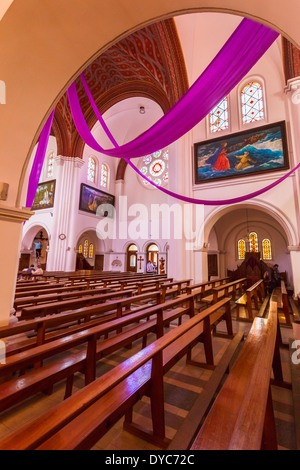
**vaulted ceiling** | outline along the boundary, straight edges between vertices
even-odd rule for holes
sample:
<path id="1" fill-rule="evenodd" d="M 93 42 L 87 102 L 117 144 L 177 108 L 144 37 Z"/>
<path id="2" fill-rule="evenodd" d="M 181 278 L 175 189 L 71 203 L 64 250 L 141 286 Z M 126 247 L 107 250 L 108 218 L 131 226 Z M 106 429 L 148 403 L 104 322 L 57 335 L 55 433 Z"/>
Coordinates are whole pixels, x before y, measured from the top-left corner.
<path id="1" fill-rule="evenodd" d="M 83 74 L 99 110 L 102 114 L 116 103 L 127 98 L 139 96 L 149 98 L 158 103 L 164 112 L 168 111 L 180 98 L 188 88 L 188 82 L 185 64 L 174 20 L 169 19 L 148 26 L 134 33 L 112 46 L 93 61 L 86 69 Z M 84 144 L 74 126 L 68 102 L 67 94 L 64 94 L 57 105 L 53 122 L 52 133 L 56 136 L 58 145 L 58 154 L 78 157 L 82 156 Z M 76 85 L 81 107 L 90 130 L 96 122 L 96 118 L 85 92 L 80 79 L 76 79 Z"/>

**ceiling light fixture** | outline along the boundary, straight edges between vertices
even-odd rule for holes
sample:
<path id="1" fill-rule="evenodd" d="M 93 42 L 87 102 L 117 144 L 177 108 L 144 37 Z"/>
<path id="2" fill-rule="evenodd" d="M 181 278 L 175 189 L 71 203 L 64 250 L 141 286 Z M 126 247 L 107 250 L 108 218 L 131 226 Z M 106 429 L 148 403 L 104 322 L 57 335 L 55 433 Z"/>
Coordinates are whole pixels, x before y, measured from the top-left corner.
<path id="1" fill-rule="evenodd" d="M 146 110 L 145 112 L 145 107 L 144 106 L 140 106 L 139 109 L 140 114 L 145 114 Z"/>

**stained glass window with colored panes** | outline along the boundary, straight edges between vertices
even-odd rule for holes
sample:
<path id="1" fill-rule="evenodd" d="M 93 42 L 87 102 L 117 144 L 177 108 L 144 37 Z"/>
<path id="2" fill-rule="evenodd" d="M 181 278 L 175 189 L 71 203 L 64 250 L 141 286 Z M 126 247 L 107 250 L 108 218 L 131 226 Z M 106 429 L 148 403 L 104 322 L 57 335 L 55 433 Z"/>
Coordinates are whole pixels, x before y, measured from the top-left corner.
<path id="1" fill-rule="evenodd" d="M 83 250 L 83 248 L 82 244 L 80 244 L 78 249 L 78 253 L 81 254 L 82 254 Z"/>
<path id="2" fill-rule="evenodd" d="M 166 186 L 168 183 L 168 168 L 169 152 L 168 148 L 163 150 L 159 150 L 142 158 L 140 162 L 139 167 L 140 172 L 148 178 L 148 180 L 153 181 L 156 185 L 161 186 Z M 143 184 L 148 187 L 155 189 L 146 179 L 143 179 Z"/>
<path id="3" fill-rule="evenodd" d="M 102 186 L 106 188 L 108 187 L 109 169 L 107 164 L 102 164 L 101 167 L 101 186 Z"/>
<path id="4" fill-rule="evenodd" d="M 271 243 L 269 239 L 265 239 L 262 241 L 262 245 L 263 259 L 266 260 L 271 260 L 272 258 Z"/>
<path id="5" fill-rule="evenodd" d="M 249 83 L 242 89 L 241 96 L 242 122 L 245 124 L 250 123 L 264 119 L 264 106 L 262 85 L 259 83 L 254 81 Z"/>
<path id="6" fill-rule="evenodd" d="M 53 176 L 53 168 L 54 158 L 54 154 L 53 152 L 51 153 L 50 154 L 48 158 L 47 175 L 48 178 Z"/>
<path id="7" fill-rule="evenodd" d="M 249 235 L 250 241 L 250 251 L 253 252 L 258 252 L 258 237 L 256 233 L 255 232 L 251 232 Z"/>
<path id="8" fill-rule="evenodd" d="M 88 166 L 87 177 L 88 181 L 95 183 L 96 171 L 96 162 L 94 158 L 93 157 L 89 157 L 88 162 Z"/>
<path id="9" fill-rule="evenodd" d="M 228 129 L 229 125 L 228 102 L 228 97 L 226 97 L 210 112 L 209 116 L 210 124 L 210 131 L 211 133 L 220 131 Z"/>
<path id="10" fill-rule="evenodd" d="M 89 246 L 89 258 L 93 258 L 94 252 L 94 245 L 91 243 Z"/>
<path id="11" fill-rule="evenodd" d="M 238 242 L 238 258 L 241 259 L 245 259 L 245 257 L 246 245 L 245 240 L 241 239 Z"/>
<path id="12" fill-rule="evenodd" d="M 89 243 L 87 239 L 86 241 L 85 239 L 83 249 L 83 254 L 86 259 L 88 256 Z"/>

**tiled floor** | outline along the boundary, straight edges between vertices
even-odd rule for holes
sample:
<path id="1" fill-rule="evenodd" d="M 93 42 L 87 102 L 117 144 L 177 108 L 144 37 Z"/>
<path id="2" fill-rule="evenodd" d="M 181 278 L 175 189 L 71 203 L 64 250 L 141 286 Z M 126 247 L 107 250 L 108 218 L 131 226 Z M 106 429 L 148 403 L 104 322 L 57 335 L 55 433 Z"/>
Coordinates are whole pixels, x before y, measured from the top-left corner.
<path id="1" fill-rule="evenodd" d="M 165 376 L 165 416 L 167 437 L 172 439 L 194 403 L 212 374 L 210 370 L 185 364 L 185 358 L 182 358 Z M 38 416 L 56 404 L 62 401 L 64 393 L 64 382 L 55 386 L 54 391 L 50 396 L 40 394 L 13 408 L 0 414 L 0 439 L 30 420 Z M 290 389 L 272 386 L 272 394 L 277 430 L 278 450 L 295 450 L 295 436 L 293 410 L 292 393 Z M 97 443 L 92 450 L 151 450 L 159 448 L 140 439 L 123 430 L 123 419 L 120 419 Z M 109 356 L 99 363 L 97 372 L 99 376 L 119 363 L 140 349 L 142 343 L 138 340 L 131 349 L 125 348 Z M 151 429 L 149 397 L 143 397 L 134 407 L 134 421 Z M 228 338 L 213 337 L 213 344 L 215 363 L 221 358 L 228 344 Z M 281 349 L 281 356 L 285 381 L 290 382 L 291 378 L 289 363 L 289 354 L 287 349 Z M 246 335 L 252 325 L 248 322 L 233 320 L 234 333 L 242 329 Z M 193 358 L 204 361 L 203 345 L 199 344 L 193 349 Z M 287 342 L 294 336 L 291 328 L 281 327 L 283 341 Z M 74 391 L 84 386 L 83 377 L 78 373 L 74 383 Z M 222 322 L 218 329 L 223 329 Z M 172 323 L 171 328 L 177 326 Z"/>

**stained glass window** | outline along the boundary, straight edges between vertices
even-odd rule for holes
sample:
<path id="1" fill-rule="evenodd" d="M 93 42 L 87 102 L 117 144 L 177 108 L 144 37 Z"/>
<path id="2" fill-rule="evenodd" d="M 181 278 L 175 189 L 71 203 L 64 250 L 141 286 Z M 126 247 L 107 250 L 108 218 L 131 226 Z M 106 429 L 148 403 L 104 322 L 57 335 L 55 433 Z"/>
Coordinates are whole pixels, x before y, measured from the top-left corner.
<path id="1" fill-rule="evenodd" d="M 92 182 L 95 183 L 96 173 L 96 161 L 93 157 L 89 157 L 88 162 L 88 168 L 87 175 L 87 179 Z"/>
<path id="2" fill-rule="evenodd" d="M 161 186 L 166 186 L 168 183 L 168 165 L 169 153 L 168 149 L 164 149 L 153 153 L 142 158 L 139 165 L 139 169 L 143 175 L 145 175 L 149 180 L 153 181 L 156 185 Z M 143 184 L 148 187 L 155 189 L 147 180 L 143 179 Z"/>
<path id="3" fill-rule="evenodd" d="M 246 245 L 246 244 L 245 240 L 241 239 L 238 242 L 238 258 L 241 259 L 245 259 Z"/>
<path id="4" fill-rule="evenodd" d="M 262 245 L 263 259 L 266 260 L 271 260 L 272 258 L 271 243 L 269 239 L 265 239 L 262 241 Z"/>
<path id="5" fill-rule="evenodd" d="M 52 152 L 48 157 L 47 175 L 47 177 L 52 177 L 53 175 L 53 170 L 54 156 L 54 152 Z"/>
<path id="6" fill-rule="evenodd" d="M 86 259 L 88 256 L 89 243 L 87 239 L 84 242 L 83 250 L 83 254 Z"/>
<path id="7" fill-rule="evenodd" d="M 242 118 L 243 124 L 245 124 L 257 121 L 264 119 L 264 109 L 263 94 L 262 85 L 259 83 L 254 81 L 249 83 L 242 89 L 241 94 L 241 98 Z"/>
<path id="8" fill-rule="evenodd" d="M 78 253 L 81 254 L 83 252 L 83 248 L 82 244 L 80 244 L 78 249 Z"/>
<path id="9" fill-rule="evenodd" d="M 106 188 L 108 187 L 109 175 L 109 168 L 107 164 L 102 164 L 101 167 L 101 183 L 100 181 L 101 186 L 105 187 Z"/>
<path id="10" fill-rule="evenodd" d="M 228 102 L 228 97 L 226 97 L 210 112 L 209 117 L 210 131 L 211 133 L 221 131 L 227 129 L 228 129 L 229 125 Z"/>
<path id="11" fill-rule="evenodd" d="M 89 258 L 93 258 L 94 252 L 94 245 L 91 243 L 89 246 Z"/>
<path id="12" fill-rule="evenodd" d="M 253 252 L 258 252 L 258 237 L 256 233 L 255 232 L 251 232 L 249 235 L 250 243 L 250 251 Z"/>

